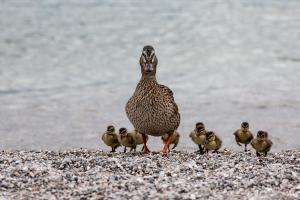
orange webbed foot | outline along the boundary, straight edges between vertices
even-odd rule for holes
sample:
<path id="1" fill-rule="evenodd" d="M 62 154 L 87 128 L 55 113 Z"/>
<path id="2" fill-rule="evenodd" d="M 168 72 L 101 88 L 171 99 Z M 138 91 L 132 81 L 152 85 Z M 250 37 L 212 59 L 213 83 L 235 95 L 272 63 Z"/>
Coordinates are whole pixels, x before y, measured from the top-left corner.
<path id="1" fill-rule="evenodd" d="M 167 153 L 171 150 L 169 150 L 169 146 L 171 142 L 172 135 L 173 133 L 169 134 L 168 135 L 168 139 L 167 137 L 165 144 L 164 142 L 164 146 L 161 152 L 163 153 Z"/>
<path id="2" fill-rule="evenodd" d="M 146 142 L 147 144 L 147 139 L 145 134 L 142 134 L 144 146 L 143 147 L 143 153 L 146 154 L 150 153 L 150 150 L 148 148 Z"/>
<path id="3" fill-rule="evenodd" d="M 165 145 L 161 151 L 163 153 L 168 153 L 169 151 L 169 149 L 167 145 Z"/>

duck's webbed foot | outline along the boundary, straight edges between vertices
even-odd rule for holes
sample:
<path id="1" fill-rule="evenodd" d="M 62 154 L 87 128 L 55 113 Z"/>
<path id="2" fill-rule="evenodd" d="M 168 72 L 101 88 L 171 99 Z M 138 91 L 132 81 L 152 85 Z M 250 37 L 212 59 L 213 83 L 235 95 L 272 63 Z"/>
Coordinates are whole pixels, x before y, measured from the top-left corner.
<path id="1" fill-rule="evenodd" d="M 259 157 L 260 157 L 260 155 L 256 150 L 256 156 Z"/>
<path id="2" fill-rule="evenodd" d="M 172 148 L 173 149 L 175 149 L 177 147 L 178 143 L 175 143 Z"/>
<path id="3" fill-rule="evenodd" d="M 266 157 L 267 156 L 267 152 L 264 152 L 264 156 Z"/>
<path id="4" fill-rule="evenodd" d="M 126 149 L 127 151 L 126 147 L 124 147 L 124 151 L 122 152 L 126 153 Z"/>
<path id="5" fill-rule="evenodd" d="M 143 146 L 142 150 L 144 154 L 150 153 L 150 151 L 147 146 L 147 138 L 145 134 L 142 134 L 143 140 Z"/>
<path id="6" fill-rule="evenodd" d="M 161 152 L 166 153 L 167 153 L 171 150 L 169 150 L 169 146 L 171 142 L 171 138 L 173 133 L 169 133 L 163 148 Z"/>
<path id="7" fill-rule="evenodd" d="M 211 153 L 219 153 L 218 150 L 215 150 Z"/>
<path id="8" fill-rule="evenodd" d="M 111 152 L 115 152 L 116 147 L 112 147 L 112 148 Z"/>
<path id="9" fill-rule="evenodd" d="M 245 144 L 245 148 L 244 151 L 247 152 L 248 151 L 247 148 L 247 144 Z"/>
<path id="10" fill-rule="evenodd" d="M 204 147 L 202 145 L 198 144 L 199 150 L 197 151 L 201 154 L 204 154 Z"/>

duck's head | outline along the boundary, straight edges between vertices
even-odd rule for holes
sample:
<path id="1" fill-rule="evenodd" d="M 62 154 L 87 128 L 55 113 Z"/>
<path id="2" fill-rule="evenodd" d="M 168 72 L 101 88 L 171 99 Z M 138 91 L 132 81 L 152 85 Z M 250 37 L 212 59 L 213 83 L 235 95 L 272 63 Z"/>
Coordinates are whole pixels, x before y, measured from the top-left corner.
<path id="1" fill-rule="evenodd" d="M 195 130 L 198 132 L 204 131 L 205 130 L 205 126 L 204 123 L 200 122 L 197 122 L 195 126 Z"/>
<path id="2" fill-rule="evenodd" d="M 119 130 L 119 134 L 122 136 L 126 136 L 127 134 L 127 129 L 125 128 L 120 128 Z"/>
<path id="3" fill-rule="evenodd" d="M 262 140 L 268 137 L 268 133 L 264 131 L 261 130 L 257 132 L 257 139 Z"/>
<path id="4" fill-rule="evenodd" d="M 215 133 L 211 131 L 210 131 L 206 133 L 206 137 L 205 142 L 207 144 L 210 142 L 215 140 Z"/>
<path id="5" fill-rule="evenodd" d="M 155 76 L 156 72 L 156 67 L 158 62 L 157 57 L 156 57 L 154 48 L 152 46 L 146 45 L 148 46 L 144 46 L 140 59 L 140 63 L 142 75 L 145 76 Z"/>
<path id="6" fill-rule="evenodd" d="M 114 132 L 115 131 L 115 127 L 113 125 L 109 125 L 108 127 L 107 125 L 107 132 Z"/>
<path id="7" fill-rule="evenodd" d="M 247 122 L 242 122 L 241 125 L 241 129 L 244 130 L 248 130 L 249 128 L 249 123 Z"/>

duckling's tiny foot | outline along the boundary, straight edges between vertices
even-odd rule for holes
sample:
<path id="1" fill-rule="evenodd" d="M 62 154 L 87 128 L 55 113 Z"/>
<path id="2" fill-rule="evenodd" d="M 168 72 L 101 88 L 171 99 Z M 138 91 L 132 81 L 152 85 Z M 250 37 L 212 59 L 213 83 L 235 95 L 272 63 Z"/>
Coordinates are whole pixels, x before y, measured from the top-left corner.
<path id="1" fill-rule="evenodd" d="M 150 150 L 146 147 L 148 146 L 146 146 L 143 151 L 144 154 L 146 154 L 150 153 Z"/>
<path id="2" fill-rule="evenodd" d="M 200 154 L 204 154 L 205 153 L 205 149 L 201 146 L 200 150 Z"/>

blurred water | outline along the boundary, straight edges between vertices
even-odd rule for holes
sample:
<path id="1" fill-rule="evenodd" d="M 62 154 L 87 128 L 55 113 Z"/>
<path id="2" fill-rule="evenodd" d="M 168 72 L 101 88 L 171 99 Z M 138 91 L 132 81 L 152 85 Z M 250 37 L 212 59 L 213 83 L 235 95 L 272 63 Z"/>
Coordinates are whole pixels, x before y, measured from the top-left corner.
<path id="1" fill-rule="evenodd" d="M 300 70 L 300 1 L 213 1 L 209 0 L 203 1 L 141 1 L 135 0 L 114 2 L 90 0 L 86 1 L 72 0 L 68 1 L 52 0 L 39 1 L 27 0 L 2 0 L 0 10 L 0 149 L 61 149 L 79 147 L 107 149 L 100 140 L 100 134 L 110 124 L 132 128 L 126 116 L 124 109 L 125 104 L 133 92 L 140 77 L 138 61 L 143 45 L 150 44 L 155 47 L 159 62 L 157 77 L 160 83 L 168 86 L 173 90 L 182 118 L 179 130 L 182 136 L 178 149 L 185 150 L 196 150 L 188 135 L 197 121 L 204 121 L 208 129 L 216 131 L 224 141 L 224 147 L 239 149 L 235 143 L 232 134 L 239 126 L 242 121 L 247 120 L 254 133 L 260 129 L 267 130 L 275 144 L 273 150 L 289 149 L 300 147 L 300 88 Z M 158 150 L 162 145 L 159 138 L 150 138 L 150 148 Z"/>

